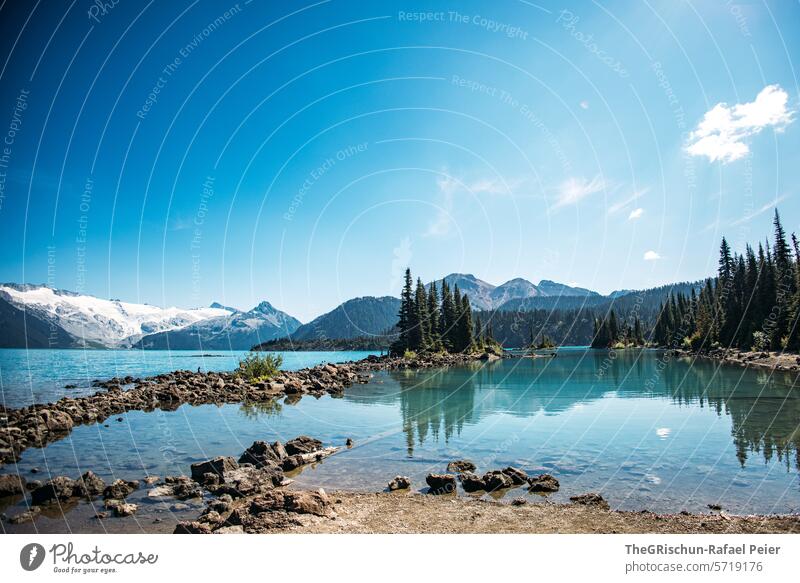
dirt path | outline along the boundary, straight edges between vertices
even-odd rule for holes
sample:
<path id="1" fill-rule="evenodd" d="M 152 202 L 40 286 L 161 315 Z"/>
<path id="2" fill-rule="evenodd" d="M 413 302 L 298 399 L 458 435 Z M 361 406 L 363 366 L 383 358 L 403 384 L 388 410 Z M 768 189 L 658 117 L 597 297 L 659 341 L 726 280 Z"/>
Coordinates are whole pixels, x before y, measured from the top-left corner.
<path id="1" fill-rule="evenodd" d="M 371 494 L 335 492 L 329 495 L 335 501 L 336 519 L 331 519 L 306 516 L 302 517 L 303 526 L 289 527 L 286 532 L 309 533 L 438 533 L 445 534 L 468 533 L 800 533 L 800 516 L 748 517 L 724 517 L 717 514 L 695 515 L 659 515 L 647 512 L 620 512 L 579 505 L 527 504 L 520 506 L 459 497 L 385 493 Z"/>

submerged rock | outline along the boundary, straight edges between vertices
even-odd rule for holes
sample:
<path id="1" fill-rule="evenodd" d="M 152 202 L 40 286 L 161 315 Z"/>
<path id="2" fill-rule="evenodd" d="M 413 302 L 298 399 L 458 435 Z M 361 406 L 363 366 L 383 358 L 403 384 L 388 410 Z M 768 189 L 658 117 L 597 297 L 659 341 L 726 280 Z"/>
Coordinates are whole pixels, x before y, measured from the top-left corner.
<path id="1" fill-rule="evenodd" d="M 32 522 L 41 511 L 39 507 L 34 506 L 26 510 L 9 517 L 8 522 L 12 524 L 20 524 L 28 522 Z"/>
<path id="2" fill-rule="evenodd" d="M 458 460 L 452 461 L 447 465 L 447 471 L 457 473 L 470 472 L 474 472 L 476 468 L 475 464 L 468 460 Z"/>
<path id="3" fill-rule="evenodd" d="M 511 488 L 514 484 L 513 479 L 501 471 L 496 470 L 494 471 L 488 472 L 483 476 L 482 481 L 483 481 L 485 490 L 490 492 L 502 489 Z"/>

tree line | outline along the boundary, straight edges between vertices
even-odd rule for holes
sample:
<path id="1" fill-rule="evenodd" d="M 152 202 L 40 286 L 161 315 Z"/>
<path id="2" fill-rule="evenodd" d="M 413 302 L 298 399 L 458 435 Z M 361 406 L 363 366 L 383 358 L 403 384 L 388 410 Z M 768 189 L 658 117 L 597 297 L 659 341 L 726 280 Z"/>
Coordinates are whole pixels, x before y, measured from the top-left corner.
<path id="1" fill-rule="evenodd" d="M 768 240 L 758 244 L 757 251 L 748 243 L 743 254 L 734 253 L 724 236 L 721 243 L 717 277 L 707 279 L 698 293 L 672 295 L 659 307 L 659 315 L 653 328 L 652 342 L 660 346 L 689 348 L 697 351 L 723 347 L 751 350 L 786 350 L 796 352 L 800 347 L 800 336 L 797 324 L 800 313 L 800 250 L 796 236 L 792 234 L 789 242 L 776 208 L 773 221 L 774 231 L 772 245 Z"/>
<path id="2" fill-rule="evenodd" d="M 480 333 L 476 339 L 471 306 L 467 293 L 461 293 L 457 284 L 452 288 L 442 279 L 440 292 L 434 280 L 427 289 L 419 277 L 414 287 L 410 268 L 406 269 L 397 326 L 397 338 L 390 348 L 390 354 L 403 356 L 410 352 L 461 352 L 481 348 L 486 341 L 484 329 L 479 326 Z"/>

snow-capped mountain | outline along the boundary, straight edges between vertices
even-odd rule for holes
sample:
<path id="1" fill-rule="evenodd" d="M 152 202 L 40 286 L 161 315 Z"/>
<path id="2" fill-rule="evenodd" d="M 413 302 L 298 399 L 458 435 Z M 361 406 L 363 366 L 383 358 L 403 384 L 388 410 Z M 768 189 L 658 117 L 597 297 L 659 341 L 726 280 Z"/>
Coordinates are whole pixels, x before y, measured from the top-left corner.
<path id="1" fill-rule="evenodd" d="M 182 328 L 207 319 L 222 317 L 230 314 L 229 310 L 215 307 L 187 309 L 174 307 L 162 308 L 146 304 L 138 304 L 113 300 L 107 300 L 63 290 L 57 290 L 41 285 L 1 284 L 0 297 L 4 302 L 5 324 L 16 322 L 23 326 L 23 331 L 3 330 L 3 345 L 10 345 L 6 338 L 25 338 L 27 329 L 50 329 L 59 339 L 53 347 L 74 346 L 107 347 L 117 348 L 130 346 L 145 335 Z M 22 312 L 22 318 L 14 310 Z"/>
<path id="2" fill-rule="evenodd" d="M 250 311 L 244 312 L 231 308 L 224 307 L 215 302 L 211 307 L 231 310 L 224 315 L 203 320 L 179 329 L 155 333 L 145 336 L 134 345 L 138 348 L 182 350 L 180 349 L 239 350 L 246 350 L 260 343 L 292 334 L 301 324 L 297 319 L 275 308 L 268 302 L 264 301 Z"/>

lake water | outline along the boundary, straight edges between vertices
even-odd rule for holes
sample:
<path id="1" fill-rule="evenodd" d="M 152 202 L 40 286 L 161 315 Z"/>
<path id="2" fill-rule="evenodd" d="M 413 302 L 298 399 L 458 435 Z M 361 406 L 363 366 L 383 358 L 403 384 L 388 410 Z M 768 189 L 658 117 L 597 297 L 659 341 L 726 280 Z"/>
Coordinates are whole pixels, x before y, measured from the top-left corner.
<path id="1" fill-rule="evenodd" d="M 342 399 L 305 397 L 296 404 L 183 406 L 173 412 L 130 412 L 103 425 L 77 427 L 67 438 L 41 449 L 25 451 L 17 469 L 26 477 L 39 479 L 62 474 L 76 476 L 89 468 L 106 478 L 136 479 L 148 474 L 187 474 L 191 463 L 219 455 L 238 455 L 255 440 L 287 440 L 303 433 L 340 446 L 350 436 L 356 445 L 294 476 L 299 486 L 378 491 L 396 474 L 411 476 L 415 489 L 425 490 L 424 477 L 431 472 L 444 472 L 448 461 L 465 458 L 477 463 L 479 472 L 515 465 L 531 473 L 549 472 L 560 480 L 562 490 L 549 498 L 561 502 L 578 493 L 598 491 L 617 509 L 708 512 L 707 504 L 718 503 L 731 513 L 783 513 L 800 511 L 800 481 L 798 477 L 798 447 L 800 443 L 800 394 L 791 376 L 724 365 L 705 360 L 673 359 L 659 351 L 621 351 L 612 358 L 605 350 L 561 349 L 555 359 L 512 359 L 448 370 L 380 373 L 369 384 L 350 387 Z M 228 359 L 199 361 L 173 353 L 171 362 L 179 368 L 232 368 Z M 295 355 L 295 364 L 335 358 L 311 353 Z M 90 378 L 123 374 L 114 364 L 103 376 L 92 363 Z M 519 489 L 504 494 L 506 500 L 525 494 L 534 503 L 543 499 Z M 105 353 L 78 353 L 81 358 L 113 358 Z M 4 383 L 8 375 L 8 356 L 3 356 Z M 359 355 L 334 353 L 343 361 Z"/>

